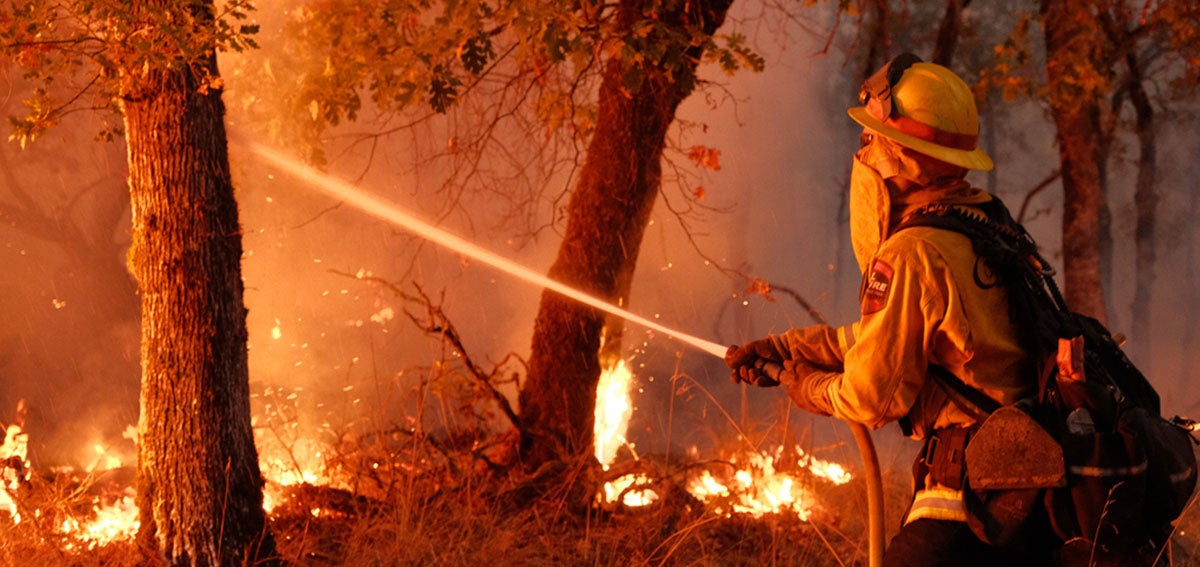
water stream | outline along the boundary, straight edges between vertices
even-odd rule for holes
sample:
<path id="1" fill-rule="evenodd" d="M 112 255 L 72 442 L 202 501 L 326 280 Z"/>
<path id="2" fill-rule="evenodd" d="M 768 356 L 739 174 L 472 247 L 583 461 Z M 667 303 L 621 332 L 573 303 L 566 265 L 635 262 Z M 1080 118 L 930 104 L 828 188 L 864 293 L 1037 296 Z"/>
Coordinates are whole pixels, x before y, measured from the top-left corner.
<path id="1" fill-rule="evenodd" d="M 727 347 L 665 326 L 550 278 L 525 266 L 490 251 L 421 219 L 393 203 L 364 191 L 344 181 L 322 173 L 307 165 L 276 150 L 236 135 L 231 135 L 230 140 L 242 145 L 271 164 L 312 188 L 351 205 L 366 213 L 405 229 L 418 236 L 467 256 L 529 283 L 548 289 L 631 322 L 662 333 L 712 355 L 723 358 Z"/>

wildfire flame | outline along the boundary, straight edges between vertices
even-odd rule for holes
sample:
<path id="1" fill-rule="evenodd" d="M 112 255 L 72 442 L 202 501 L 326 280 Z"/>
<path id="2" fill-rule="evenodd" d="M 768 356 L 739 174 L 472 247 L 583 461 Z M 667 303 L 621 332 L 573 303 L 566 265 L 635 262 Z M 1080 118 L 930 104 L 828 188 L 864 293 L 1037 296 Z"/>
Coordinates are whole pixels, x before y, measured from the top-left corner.
<path id="1" fill-rule="evenodd" d="M 331 484 L 331 479 L 324 474 L 312 472 L 319 467 L 310 465 L 309 462 L 318 463 L 323 459 L 323 454 L 316 443 L 301 438 L 292 448 L 289 460 L 276 456 L 260 455 L 260 467 L 263 477 L 267 481 L 263 491 L 263 509 L 269 514 L 273 513 L 277 507 L 286 500 L 284 487 L 307 484 L 312 485 L 324 485 Z"/>
<path id="2" fill-rule="evenodd" d="M 127 487 L 121 497 L 108 504 L 95 503 L 92 508 L 92 515 L 85 523 L 74 517 L 66 518 L 60 527 L 61 533 L 68 535 L 79 541 L 89 549 L 93 549 L 115 542 L 133 540 L 140 526 L 139 511 L 135 503 L 133 487 Z M 68 549 L 74 546 L 68 545 Z"/>
<path id="3" fill-rule="evenodd" d="M 64 549 L 71 550 L 80 548 L 93 549 L 117 542 L 133 540 L 140 526 L 139 514 L 133 486 L 105 487 L 98 491 L 91 502 L 89 512 L 66 516 L 51 530 L 65 539 Z M 318 441 L 299 438 L 291 447 L 291 459 L 261 457 L 260 464 L 263 475 L 268 481 L 264 489 L 264 510 L 269 514 L 283 499 L 281 487 L 299 484 L 323 484 L 331 482 L 325 475 L 310 472 L 309 461 L 321 461 L 323 456 Z M 23 520 L 17 502 L 17 491 L 30 480 L 32 470 L 28 459 L 28 435 L 19 424 L 6 427 L 4 442 L 0 447 L 0 520 L 5 512 L 15 526 Z M 65 474 L 77 474 L 81 483 L 87 487 L 105 472 L 127 466 L 132 453 L 120 451 L 99 442 L 89 443 L 82 459 L 83 465 L 77 469 L 65 468 L 58 472 Z M 130 424 L 121 436 L 137 445 L 137 429 Z M 315 508 L 312 513 L 316 517 L 321 511 Z M 33 510 L 34 514 L 43 514 L 43 510 Z"/>
<path id="4" fill-rule="evenodd" d="M 796 446 L 789 449 L 780 447 L 770 452 L 750 452 L 726 459 L 734 466 L 732 470 L 702 471 L 687 483 L 686 490 L 721 515 L 746 514 L 757 516 L 774 513 L 789 513 L 807 521 L 816 505 L 815 495 L 804 485 L 815 476 L 840 485 L 850 481 L 850 475 L 840 465 L 812 457 Z M 111 543 L 134 539 L 140 525 L 133 487 L 126 486 L 94 498 L 89 514 L 64 518 L 55 531 L 66 539 L 65 549 L 95 549 Z M 606 471 L 614 463 L 622 446 L 638 459 L 626 434 L 634 410 L 630 394 L 634 377 L 625 361 L 621 360 L 602 372 L 597 389 L 594 455 Z M 280 487 L 298 484 L 319 484 L 332 482 L 326 475 L 311 472 L 302 462 L 321 461 L 322 450 L 311 440 L 296 439 L 290 460 L 261 458 L 263 475 L 269 480 L 264 491 L 264 509 L 269 515 L 281 499 Z M 22 521 L 17 501 L 17 491 L 30 481 L 31 471 L 28 459 L 28 435 L 19 424 L 7 426 L 0 450 L 0 513 L 7 513 L 14 525 Z M 618 503 L 631 508 L 649 506 L 661 498 L 652 488 L 654 481 L 643 474 L 635 473 L 622 476 L 605 484 L 597 499 L 606 504 Z M 126 457 L 99 443 L 93 443 L 82 471 L 90 478 L 105 471 L 125 466 Z M 137 444 L 136 431 L 131 425 L 123 436 Z M 311 511 L 314 516 L 321 516 L 320 508 Z"/>
<path id="5" fill-rule="evenodd" d="M 16 525 L 21 522 L 21 516 L 16 503 L 11 497 L 17 491 L 22 483 L 28 481 L 30 476 L 30 469 L 27 457 L 28 436 L 18 424 L 7 426 L 3 445 L 0 445 L 0 511 L 6 511 Z"/>
<path id="6" fill-rule="evenodd" d="M 625 436 L 633 408 L 629 392 L 632 382 L 632 373 L 628 368 L 624 360 L 619 360 L 617 364 L 601 373 L 597 387 L 594 433 L 595 457 L 606 469 L 613 462 L 620 447 L 628 443 Z"/>
<path id="7" fill-rule="evenodd" d="M 791 513 L 806 522 L 817 504 L 814 495 L 804 486 L 806 479 L 786 471 L 806 471 L 806 476 L 824 479 L 839 486 L 852 478 L 841 465 L 813 457 L 798 447 L 777 447 L 773 452 L 751 452 L 728 459 L 736 468 L 724 479 L 719 479 L 707 470 L 692 478 L 687 487 L 688 492 L 720 514 L 749 514 L 757 517 L 769 513 Z M 630 393 L 633 376 L 623 360 L 602 372 L 597 389 L 595 417 L 595 456 L 606 471 L 613 462 L 620 447 L 633 448 L 625 436 L 633 409 Z M 658 500 L 658 494 L 646 487 L 651 483 L 643 474 L 628 474 L 606 483 L 599 498 L 605 503 L 615 503 L 619 498 L 626 507 L 646 506 Z"/>
<path id="8" fill-rule="evenodd" d="M 779 446 L 772 457 L 758 452 L 750 453 L 746 463 L 740 465 L 735 458 L 731 459 L 736 468 L 728 480 L 723 482 L 714 477 L 710 471 L 704 471 L 689 483 L 688 491 L 699 500 L 710 503 L 717 512 L 728 515 L 736 513 L 747 514 L 757 517 L 770 513 L 792 513 L 801 520 L 808 521 L 816 502 L 815 496 L 803 486 L 804 481 L 800 476 L 779 470 L 776 465 L 792 465 L 799 469 L 807 470 L 808 474 L 839 485 L 850 481 L 850 476 L 840 465 L 818 459 L 806 454 L 798 447 L 793 448 L 793 455 Z"/>
<path id="9" fill-rule="evenodd" d="M 57 527 L 57 534 L 67 537 L 66 549 L 73 549 L 78 545 L 93 549 L 118 541 L 131 540 L 139 528 L 138 510 L 134 502 L 134 489 L 128 486 L 115 498 L 97 496 L 91 507 L 91 513 L 86 518 L 71 516 L 64 519 Z M 31 468 L 27 459 L 28 445 L 28 435 L 19 424 L 7 426 L 3 445 L 0 445 L 0 512 L 7 512 L 14 525 L 22 523 L 22 516 L 13 497 L 21 487 L 31 479 Z M 103 445 L 98 443 L 92 445 L 92 460 L 85 470 L 89 475 L 122 466 L 122 459 Z M 34 515 L 40 515 L 42 510 L 34 510 Z"/>
<path id="10" fill-rule="evenodd" d="M 595 412 L 594 439 L 595 457 L 606 471 L 613 462 L 620 447 L 627 446 L 632 452 L 633 446 L 625 437 L 633 409 L 632 401 L 629 395 L 633 377 L 624 360 L 619 360 L 616 365 L 602 371 L 598 384 Z M 628 474 L 606 483 L 603 488 L 603 502 L 614 503 L 619 497 L 625 506 L 632 507 L 646 506 L 658 500 L 658 495 L 651 489 L 638 487 L 648 481 L 642 474 Z"/>

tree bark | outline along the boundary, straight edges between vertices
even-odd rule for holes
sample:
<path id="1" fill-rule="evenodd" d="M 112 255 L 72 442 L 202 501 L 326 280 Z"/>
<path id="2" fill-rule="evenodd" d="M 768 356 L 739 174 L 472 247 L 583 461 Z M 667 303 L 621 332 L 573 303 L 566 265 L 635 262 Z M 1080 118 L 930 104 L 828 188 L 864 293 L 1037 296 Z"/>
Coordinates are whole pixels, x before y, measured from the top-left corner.
<path id="1" fill-rule="evenodd" d="M 732 0 L 648 2 L 644 0 L 621 0 L 617 13 L 618 25 L 627 30 L 651 17 L 672 30 L 674 39 L 662 60 L 646 60 L 636 64 L 615 56 L 607 62 L 600 90 L 597 124 L 578 183 L 569 201 L 566 232 L 548 276 L 611 302 L 626 307 L 639 248 L 660 183 L 662 154 L 666 132 L 681 101 L 693 90 L 699 47 L 685 43 L 696 32 L 710 35 L 721 25 Z M 606 320 L 605 314 L 548 290 L 542 296 L 532 341 L 529 373 L 519 397 L 522 426 L 521 453 L 526 466 L 534 468 L 545 462 L 589 454 L 592 446 L 596 388 L 601 368 L 600 352 L 603 341 L 606 353 L 619 353 L 621 320 Z"/>
<path id="2" fill-rule="evenodd" d="M 1098 71 L 1102 37 L 1096 18 L 1085 0 L 1044 0 L 1042 7 L 1047 57 L 1046 64 L 1050 105 L 1057 131 L 1064 195 L 1062 251 L 1063 255 L 1065 298 L 1072 309 L 1107 323 L 1107 315 L 1102 288 L 1099 243 L 1101 239 L 1101 211 L 1104 205 L 1100 184 L 1100 102 L 1090 83 L 1103 74 Z"/>
<path id="3" fill-rule="evenodd" d="M 870 5 L 874 14 L 874 26 L 869 40 L 868 49 L 865 61 L 866 66 L 862 75 L 864 80 L 870 76 L 891 59 L 890 50 L 891 44 L 889 26 L 891 15 L 888 0 L 873 0 Z"/>
<path id="4" fill-rule="evenodd" d="M 241 258 L 241 232 L 228 161 L 223 105 L 219 90 L 202 89 L 196 72 L 217 73 L 213 54 L 171 69 L 150 68 L 138 80 L 138 89 L 123 101 L 128 150 L 133 241 L 129 256 L 142 298 L 142 379 L 137 472 L 137 501 L 140 511 L 139 540 L 171 565 L 236 565 L 269 563 L 276 552 L 262 509 L 261 477 L 251 428 Z"/>
<path id="5" fill-rule="evenodd" d="M 957 45 L 960 33 L 963 9 L 969 4 L 970 0 L 947 0 L 946 9 L 939 27 L 932 58 L 932 62 L 950 68 Z"/>

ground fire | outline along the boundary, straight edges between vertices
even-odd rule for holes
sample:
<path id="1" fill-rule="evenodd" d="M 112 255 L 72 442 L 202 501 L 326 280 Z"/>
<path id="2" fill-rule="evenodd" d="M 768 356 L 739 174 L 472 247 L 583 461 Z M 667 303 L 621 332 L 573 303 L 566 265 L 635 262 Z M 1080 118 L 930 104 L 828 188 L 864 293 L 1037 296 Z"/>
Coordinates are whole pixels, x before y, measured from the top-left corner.
<path id="1" fill-rule="evenodd" d="M 15 526 L 32 519 L 49 526 L 41 531 L 64 551 L 77 552 L 133 539 L 139 527 L 132 476 L 131 452 L 113 450 L 100 443 L 92 444 L 86 464 L 78 469 L 59 468 L 37 480 L 28 457 L 29 436 L 18 422 L 7 426 L 0 456 L 3 489 L 0 493 L 0 518 Z M 686 482 L 685 490 L 719 516 L 742 514 L 757 517 L 767 514 L 788 514 L 806 522 L 819 501 L 811 489 L 815 481 L 839 485 L 850 481 L 850 476 L 840 465 L 815 458 L 796 448 L 777 447 L 769 451 L 744 451 L 721 458 L 730 466 L 698 469 Z M 634 407 L 631 395 L 635 377 L 623 359 L 604 371 L 597 390 L 595 442 L 595 457 L 605 471 L 618 462 L 618 456 L 640 458 L 626 435 Z M 264 510 L 271 514 L 288 498 L 289 489 L 301 486 L 326 486 L 338 490 L 345 489 L 328 476 L 319 442 L 301 437 L 291 442 L 292 454 L 285 458 L 263 455 L 260 464 L 267 482 L 264 492 Z M 604 483 L 595 500 L 602 507 L 618 502 L 629 510 L 649 506 L 660 500 L 653 477 L 634 472 Z M 32 507 L 25 497 L 34 483 L 67 483 L 78 497 L 74 505 L 52 510 Z M 129 425 L 123 436 L 136 444 L 136 431 Z M 318 506 L 307 510 L 314 519 L 326 513 Z M 301 446 L 300 459 L 294 451 Z"/>
<path id="2" fill-rule="evenodd" d="M 727 457 L 733 469 L 718 471 L 722 478 L 718 479 L 712 470 L 703 469 L 687 483 L 686 490 L 698 500 L 710 504 L 714 512 L 725 515 L 746 514 L 757 516 L 773 513 L 791 513 L 805 521 L 817 503 L 815 495 L 804 486 L 814 477 L 839 485 L 850 481 L 850 475 L 840 465 L 811 457 L 798 447 L 777 447 L 770 452 L 744 451 Z M 621 446 L 627 447 L 636 460 L 637 455 L 632 444 L 625 437 L 633 410 L 633 403 L 630 396 L 634 377 L 623 359 L 603 371 L 597 388 L 595 442 L 595 456 L 606 470 L 612 465 Z M 660 496 L 649 487 L 653 480 L 636 473 L 622 476 L 604 484 L 603 493 L 598 497 L 604 504 L 619 501 L 628 508 L 653 504 Z M 801 471 L 806 471 L 808 478 L 803 478 Z"/>
<path id="3" fill-rule="evenodd" d="M 24 497 L 31 493 L 34 475 L 28 456 L 29 437 L 19 420 L 15 423 L 7 426 L 4 443 L 0 448 L 0 514 L 6 513 L 13 525 L 28 521 L 44 524 L 43 530 L 48 536 L 59 539 L 64 550 L 92 549 L 112 542 L 131 539 L 139 528 L 137 508 L 134 503 L 134 490 L 127 478 L 114 482 L 110 477 L 120 477 L 115 472 L 126 466 L 122 457 L 112 453 L 102 444 L 93 444 L 91 463 L 81 469 L 65 468 L 54 471 L 54 482 L 64 481 L 80 499 L 89 500 L 84 507 L 51 510 L 33 505 Z M 133 426 L 126 429 L 126 436 L 132 435 Z M 18 409 L 18 415 L 23 414 L 23 404 Z"/>

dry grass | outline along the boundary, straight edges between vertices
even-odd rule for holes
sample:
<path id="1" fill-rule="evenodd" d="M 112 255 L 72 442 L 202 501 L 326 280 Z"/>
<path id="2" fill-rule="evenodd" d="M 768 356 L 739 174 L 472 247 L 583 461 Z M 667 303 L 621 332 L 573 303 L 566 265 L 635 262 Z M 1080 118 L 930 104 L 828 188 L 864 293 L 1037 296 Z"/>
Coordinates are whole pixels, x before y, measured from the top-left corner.
<path id="1" fill-rule="evenodd" d="M 846 565 L 861 563 L 860 527 L 827 511 L 808 523 L 791 516 L 773 515 L 756 519 L 746 516 L 723 517 L 710 512 L 698 501 L 677 488 L 659 486 L 665 495 L 657 504 L 640 509 L 614 508 L 585 504 L 570 484 L 585 485 L 584 474 L 567 472 L 558 478 L 565 483 L 535 498 L 516 503 L 525 484 L 514 479 L 499 480 L 479 490 L 459 490 L 442 493 L 427 502 L 402 504 L 356 500 L 353 506 L 330 513 L 331 500 L 350 501 L 348 496 L 313 489 L 294 493 L 287 510 L 276 512 L 274 526 L 283 556 L 297 565 L 670 565 Z M 855 486 L 838 487 L 852 492 Z"/>

